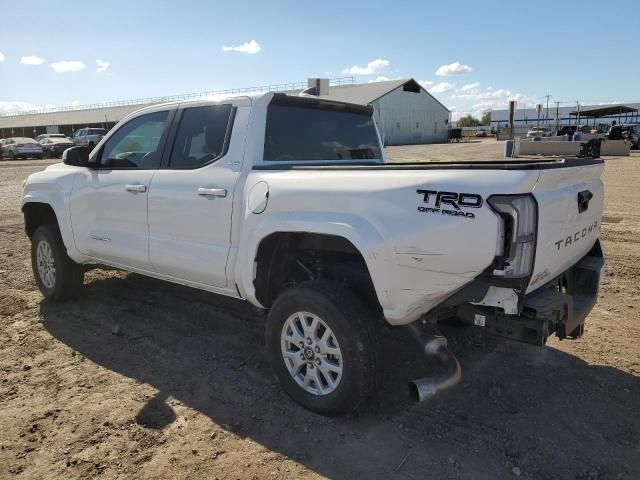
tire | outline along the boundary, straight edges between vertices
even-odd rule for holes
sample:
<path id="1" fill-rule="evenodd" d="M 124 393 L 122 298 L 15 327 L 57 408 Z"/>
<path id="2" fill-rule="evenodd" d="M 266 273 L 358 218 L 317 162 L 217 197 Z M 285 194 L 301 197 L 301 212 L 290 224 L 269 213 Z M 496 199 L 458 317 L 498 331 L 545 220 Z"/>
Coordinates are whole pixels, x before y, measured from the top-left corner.
<path id="1" fill-rule="evenodd" d="M 267 348 L 272 367 L 284 391 L 295 401 L 307 409 L 320 414 L 333 416 L 347 413 L 355 409 L 374 393 L 382 381 L 382 350 L 379 332 L 373 315 L 358 297 L 341 284 L 322 281 L 313 281 L 300 284 L 285 291 L 276 299 L 268 315 L 266 333 Z M 315 332 L 315 337 L 310 345 L 308 333 L 298 329 L 298 335 L 293 334 L 290 322 L 303 321 L 313 324 L 313 318 L 318 318 L 321 325 Z M 313 378 L 314 372 L 321 385 L 317 386 L 314 380 L 305 388 L 300 382 L 309 375 Z M 305 349 L 299 347 L 299 333 L 304 333 Z M 295 369 L 299 367 L 296 379 L 289 369 Z M 325 353 L 325 351 L 339 352 L 339 356 Z M 339 366 L 339 374 L 329 369 Z M 297 348 L 293 342 L 287 342 L 286 338 L 296 340 Z M 297 313 L 305 314 L 303 320 Z M 328 329 L 331 336 L 324 336 Z M 327 339 L 324 343 L 320 337 Z M 332 385 L 327 374 L 331 377 Z"/>
<path id="2" fill-rule="evenodd" d="M 95 148 L 95 143 L 93 142 L 89 142 L 88 144 L 88 148 L 91 150 L 93 150 L 94 146 Z"/>
<path id="3" fill-rule="evenodd" d="M 67 254 L 58 229 L 56 225 L 46 224 L 37 228 L 32 237 L 31 246 L 31 255 L 32 267 L 37 286 L 41 292 L 46 298 L 54 301 L 72 298 L 78 295 L 82 287 L 84 278 L 84 271 L 82 266 L 74 262 Z"/>

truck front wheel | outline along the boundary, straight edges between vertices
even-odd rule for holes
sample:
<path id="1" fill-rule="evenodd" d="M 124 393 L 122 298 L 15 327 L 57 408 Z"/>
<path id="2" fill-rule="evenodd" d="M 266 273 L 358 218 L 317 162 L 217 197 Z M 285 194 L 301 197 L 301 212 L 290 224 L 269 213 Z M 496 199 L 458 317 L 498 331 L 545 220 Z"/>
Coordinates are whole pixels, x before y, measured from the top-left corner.
<path id="1" fill-rule="evenodd" d="M 59 232 L 56 226 L 48 224 L 37 228 L 32 237 L 31 252 L 32 268 L 37 285 L 42 294 L 50 300 L 60 300 L 70 298 L 77 295 L 83 284 L 84 274 L 83 267 L 72 260 L 67 254 Z"/>
<path id="2" fill-rule="evenodd" d="M 310 281 L 288 289 L 276 299 L 268 315 L 266 337 L 270 360 L 277 377 L 286 393 L 305 408 L 324 415 L 344 414 L 354 409 L 369 397 L 380 383 L 382 374 L 382 353 L 379 333 L 372 314 L 358 297 L 351 293 L 345 285 L 321 281 Z"/>

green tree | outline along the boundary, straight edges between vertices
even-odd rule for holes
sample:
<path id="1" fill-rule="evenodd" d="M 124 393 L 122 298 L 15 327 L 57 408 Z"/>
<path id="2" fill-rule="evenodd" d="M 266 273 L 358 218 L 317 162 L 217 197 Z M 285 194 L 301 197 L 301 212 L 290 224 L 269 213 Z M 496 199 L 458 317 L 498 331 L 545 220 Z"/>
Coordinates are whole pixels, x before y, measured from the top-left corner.
<path id="1" fill-rule="evenodd" d="M 481 118 L 481 124 L 484 125 L 490 125 L 491 123 L 491 112 L 489 111 L 485 111 L 487 112 L 484 112 Z"/>
<path id="2" fill-rule="evenodd" d="M 480 125 L 480 121 L 476 118 L 469 114 L 465 116 L 461 117 L 458 123 L 459 127 L 474 127 Z"/>

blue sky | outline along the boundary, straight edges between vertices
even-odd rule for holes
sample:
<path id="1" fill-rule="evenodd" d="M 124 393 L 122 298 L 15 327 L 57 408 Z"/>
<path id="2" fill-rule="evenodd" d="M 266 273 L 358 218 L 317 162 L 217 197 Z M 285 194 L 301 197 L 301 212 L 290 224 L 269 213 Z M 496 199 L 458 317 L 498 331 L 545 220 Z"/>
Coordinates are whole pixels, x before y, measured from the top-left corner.
<path id="1" fill-rule="evenodd" d="M 458 1 L 454 2 L 354 1 L 287 2 L 269 1 L 226 2 L 137 0 L 97 2 L 0 0 L 0 111 L 103 102 L 115 100 L 300 81 L 312 76 L 336 78 L 354 73 L 359 83 L 384 78 L 415 78 L 458 115 L 468 112 L 478 114 L 489 108 L 504 108 L 511 97 L 531 106 L 549 92 L 552 101 L 591 103 L 640 100 L 640 82 L 638 2 L 622 0 L 610 5 L 599 1 L 584 1 L 579 4 L 538 0 L 534 2 Z"/>

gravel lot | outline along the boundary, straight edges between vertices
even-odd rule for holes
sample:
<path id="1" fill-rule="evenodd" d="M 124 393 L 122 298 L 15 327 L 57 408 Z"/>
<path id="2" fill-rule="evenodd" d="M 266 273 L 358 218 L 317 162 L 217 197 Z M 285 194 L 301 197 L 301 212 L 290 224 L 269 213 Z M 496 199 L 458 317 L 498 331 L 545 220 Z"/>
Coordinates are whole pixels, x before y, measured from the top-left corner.
<path id="1" fill-rule="evenodd" d="M 464 374 L 461 384 L 426 403 L 411 405 L 405 383 L 431 372 L 417 348 L 403 330 L 386 331 L 384 338 L 386 372 L 383 390 L 355 416 L 329 420 L 302 410 L 282 393 L 270 372 L 263 343 L 263 317 L 245 303 L 122 272 L 94 270 L 87 275 L 85 294 L 77 300 L 54 304 L 42 300 L 31 275 L 28 244 L 19 210 L 22 180 L 51 161 L 0 161 L 0 478 L 159 478 L 174 479 L 353 478 L 554 479 L 640 479 L 640 313 L 640 216 L 634 203 L 640 198 L 640 152 L 632 152 L 632 157 L 606 158 L 606 200 L 603 236 L 607 253 L 607 268 L 599 303 L 588 319 L 585 337 L 577 341 L 551 341 L 544 349 L 483 336 L 476 329 L 448 327 L 444 330 L 461 362 Z M 480 143 L 388 148 L 389 158 L 453 159 L 462 157 L 483 159 L 499 157 L 503 145 L 489 139 Z"/>

